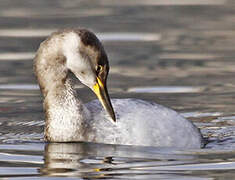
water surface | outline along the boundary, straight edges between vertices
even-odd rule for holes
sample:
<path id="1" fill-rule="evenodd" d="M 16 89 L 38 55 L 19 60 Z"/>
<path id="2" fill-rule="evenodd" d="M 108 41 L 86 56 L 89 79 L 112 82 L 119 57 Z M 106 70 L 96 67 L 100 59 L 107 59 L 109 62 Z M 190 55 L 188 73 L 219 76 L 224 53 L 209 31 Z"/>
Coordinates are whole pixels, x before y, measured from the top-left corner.
<path id="1" fill-rule="evenodd" d="M 0 178 L 15 179 L 72 179 L 76 178 L 89 179 L 188 179 L 196 180 L 207 179 L 235 179 L 235 115 L 234 111 L 235 107 L 234 99 L 235 93 L 235 36 L 234 15 L 235 5 L 233 1 L 225 0 L 205 0 L 173 2 L 169 0 L 161 1 L 108 1 L 104 0 L 94 1 L 45 1 L 35 1 L 24 0 L 20 1 L 0 1 L 0 8 L 0 153 Z M 108 84 L 111 98 L 123 98 L 130 97 L 153 101 L 174 109 L 195 123 L 209 142 L 204 149 L 183 149 L 110 145 L 87 143 L 44 143 L 43 136 L 44 117 L 42 107 L 42 98 L 35 79 L 32 68 L 32 60 L 40 42 L 48 36 L 54 30 L 69 27 L 84 27 L 95 31 L 103 43 L 109 57 L 111 68 Z M 90 90 L 78 82 L 76 87 L 83 101 L 87 102 L 97 97 Z"/>

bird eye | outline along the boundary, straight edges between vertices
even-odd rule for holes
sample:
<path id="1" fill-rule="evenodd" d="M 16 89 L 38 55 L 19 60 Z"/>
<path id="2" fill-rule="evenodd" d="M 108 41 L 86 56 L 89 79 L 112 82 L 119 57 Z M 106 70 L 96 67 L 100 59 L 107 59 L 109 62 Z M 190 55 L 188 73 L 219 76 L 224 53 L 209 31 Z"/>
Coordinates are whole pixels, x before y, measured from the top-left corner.
<path id="1" fill-rule="evenodd" d="M 98 74 L 100 71 L 102 71 L 103 67 L 100 65 L 98 65 L 96 70 Z"/>

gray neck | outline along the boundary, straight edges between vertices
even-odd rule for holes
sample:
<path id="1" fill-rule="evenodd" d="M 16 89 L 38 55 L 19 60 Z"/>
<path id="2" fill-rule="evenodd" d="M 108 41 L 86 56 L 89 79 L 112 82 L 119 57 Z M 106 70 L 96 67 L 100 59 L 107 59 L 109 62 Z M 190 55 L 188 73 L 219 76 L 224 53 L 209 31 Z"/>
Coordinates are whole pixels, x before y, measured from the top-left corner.
<path id="1" fill-rule="evenodd" d="M 51 46 L 44 48 L 45 44 L 43 44 L 39 50 L 34 61 L 34 68 L 40 87 L 42 93 L 44 97 L 44 109 L 46 117 L 45 121 L 45 136 L 46 140 L 53 141 L 76 141 L 83 140 L 84 128 L 84 123 L 89 116 L 89 112 L 78 98 L 68 71 L 66 67 L 66 59 L 59 51 L 60 48 L 58 47 L 51 52 L 50 47 Z"/>
<path id="2" fill-rule="evenodd" d="M 45 138 L 50 141 L 75 141 L 82 140 L 85 128 L 84 127 L 85 122 L 88 117 L 88 111 L 82 103 L 77 97 L 76 91 L 74 90 L 70 79 L 66 79 L 64 86 L 58 88 L 58 85 L 53 91 L 49 91 L 47 95 L 44 100 L 44 108 L 46 116 L 45 133 Z"/>

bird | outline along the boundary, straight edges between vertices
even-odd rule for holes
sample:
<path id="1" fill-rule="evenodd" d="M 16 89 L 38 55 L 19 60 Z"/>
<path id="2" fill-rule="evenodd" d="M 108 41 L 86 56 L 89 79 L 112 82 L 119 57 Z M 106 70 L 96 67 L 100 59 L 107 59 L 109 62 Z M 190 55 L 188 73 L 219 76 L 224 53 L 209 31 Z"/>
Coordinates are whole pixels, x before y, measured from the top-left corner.
<path id="1" fill-rule="evenodd" d="M 36 53 L 33 63 L 34 72 L 43 96 L 43 107 L 45 116 L 44 139 L 48 142 L 86 142 L 138 146 L 170 147 L 183 148 L 200 148 L 204 146 L 204 141 L 199 129 L 191 122 L 172 109 L 163 106 L 156 103 L 134 98 L 120 99 L 110 99 L 107 86 L 107 80 L 110 68 L 108 58 L 103 45 L 93 32 L 84 28 L 74 28 L 72 29 L 65 29 L 54 32 L 45 40 L 41 43 Z M 73 76 L 83 84 L 96 94 L 97 99 L 84 104 L 75 88 L 75 83 Z"/>

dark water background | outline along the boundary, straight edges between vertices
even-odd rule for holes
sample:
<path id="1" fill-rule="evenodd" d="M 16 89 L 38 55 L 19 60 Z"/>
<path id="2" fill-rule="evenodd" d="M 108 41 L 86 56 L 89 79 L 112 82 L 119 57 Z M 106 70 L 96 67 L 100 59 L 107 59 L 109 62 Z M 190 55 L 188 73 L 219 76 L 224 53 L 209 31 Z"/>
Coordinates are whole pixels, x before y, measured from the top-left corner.
<path id="1" fill-rule="evenodd" d="M 235 3 L 231 0 L 188 0 L 176 1 L 164 0 L 126 1 L 90 0 L 71 1 L 67 0 L 41 1 L 32 0 L 10 1 L 1 0 L 0 5 L 0 149 L 0 178 L 13 179 L 62 179 L 66 177 L 85 179 L 197 179 L 235 179 L 235 79 Z M 117 98 L 133 97 L 156 102 L 174 109 L 192 121 L 201 129 L 203 136 L 209 138 L 210 142 L 203 150 L 191 150 L 164 148 L 103 145 L 90 143 L 50 144 L 43 143 L 43 133 L 44 118 L 42 108 L 42 99 L 32 71 L 32 59 L 40 43 L 54 30 L 69 27 L 84 27 L 95 31 L 103 42 L 111 63 L 111 71 L 108 83 L 111 96 Z M 78 90 L 84 102 L 94 99 L 95 95 L 79 83 Z"/>

